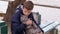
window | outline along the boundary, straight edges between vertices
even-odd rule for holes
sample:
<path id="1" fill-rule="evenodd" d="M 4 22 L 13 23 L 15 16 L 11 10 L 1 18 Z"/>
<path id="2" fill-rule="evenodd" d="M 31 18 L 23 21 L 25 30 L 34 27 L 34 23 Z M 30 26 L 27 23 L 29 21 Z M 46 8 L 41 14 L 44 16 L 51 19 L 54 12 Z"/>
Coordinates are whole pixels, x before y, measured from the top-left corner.
<path id="1" fill-rule="evenodd" d="M 0 1 L 0 13 L 6 13 L 8 6 L 8 2 L 6 1 Z"/>

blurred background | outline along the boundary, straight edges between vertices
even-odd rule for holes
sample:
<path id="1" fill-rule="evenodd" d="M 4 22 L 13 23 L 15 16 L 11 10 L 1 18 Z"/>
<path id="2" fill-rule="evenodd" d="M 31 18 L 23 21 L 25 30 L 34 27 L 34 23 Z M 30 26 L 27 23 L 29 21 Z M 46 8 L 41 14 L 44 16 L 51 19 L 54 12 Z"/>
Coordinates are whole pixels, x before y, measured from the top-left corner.
<path id="1" fill-rule="evenodd" d="M 39 23 L 43 24 L 46 23 L 46 25 L 48 21 L 48 23 L 52 21 L 54 22 L 58 21 L 56 22 L 60 22 L 60 0 L 0 0 L 0 21 L 5 21 L 5 22 L 7 26 L 7 30 L 8 32 L 6 33 L 11 34 L 11 29 L 10 31 L 11 25 L 11 17 L 14 13 L 16 8 L 19 4 L 24 3 L 26 1 L 32 1 L 34 3 L 34 7 L 32 11 L 33 12 L 39 13 L 41 16 L 41 21 L 40 19 L 41 22 Z M 54 29 L 50 28 L 53 30 L 47 32 L 46 34 L 56 34 L 60 34 L 60 25 L 59 25 L 55 27 L 52 28 Z M 57 30 L 56 31 L 56 32 L 53 31 Z M 55 24 L 54 23 L 54 25 L 55 25 Z M 47 27 L 47 29 L 48 29 L 48 28 Z M 1 32 L 0 31 L 0 33 L 1 33 Z M 54 32 L 55 33 L 53 33 L 53 32 Z"/>

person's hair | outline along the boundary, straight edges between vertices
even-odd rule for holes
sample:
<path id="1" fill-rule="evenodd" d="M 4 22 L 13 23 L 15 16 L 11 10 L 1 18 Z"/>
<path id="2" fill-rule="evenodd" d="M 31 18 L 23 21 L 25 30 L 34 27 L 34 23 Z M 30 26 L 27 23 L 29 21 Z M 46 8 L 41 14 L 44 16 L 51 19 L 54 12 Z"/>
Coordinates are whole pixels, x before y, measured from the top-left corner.
<path id="1" fill-rule="evenodd" d="M 23 5 L 23 7 L 24 7 L 29 10 L 32 10 L 34 6 L 34 5 L 32 1 L 25 1 Z"/>

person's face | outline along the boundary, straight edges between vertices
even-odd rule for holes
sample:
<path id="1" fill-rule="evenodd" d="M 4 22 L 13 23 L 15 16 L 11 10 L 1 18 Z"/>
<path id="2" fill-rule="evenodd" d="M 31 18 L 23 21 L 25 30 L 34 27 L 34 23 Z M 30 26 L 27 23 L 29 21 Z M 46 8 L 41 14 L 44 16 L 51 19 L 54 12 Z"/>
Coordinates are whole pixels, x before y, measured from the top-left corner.
<path id="1" fill-rule="evenodd" d="M 27 16 L 31 13 L 31 10 L 29 10 L 25 8 L 23 8 L 23 14 Z"/>

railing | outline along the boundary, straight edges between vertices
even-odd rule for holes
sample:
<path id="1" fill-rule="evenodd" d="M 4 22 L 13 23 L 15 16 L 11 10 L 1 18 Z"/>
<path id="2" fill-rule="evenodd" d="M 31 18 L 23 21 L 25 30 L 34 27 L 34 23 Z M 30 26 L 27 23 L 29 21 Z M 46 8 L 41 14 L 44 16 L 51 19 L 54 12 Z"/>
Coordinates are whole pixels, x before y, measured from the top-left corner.
<path id="1" fill-rule="evenodd" d="M 41 24 L 40 27 L 43 29 L 44 33 L 45 34 L 49 31 L 53 29 L 55 29 L 55 26 L 56 28 L 59 24 L 60 26 L 60 22 L 52 22 L 54 21 L 48 23 L 47 21 L 45 24 Z"/>
<path id="2" fill-rule="evenodd" d="M 0 34 L 8 34 L 7 25 L 6 26 L 5 21 L 0 21 Z"/>

